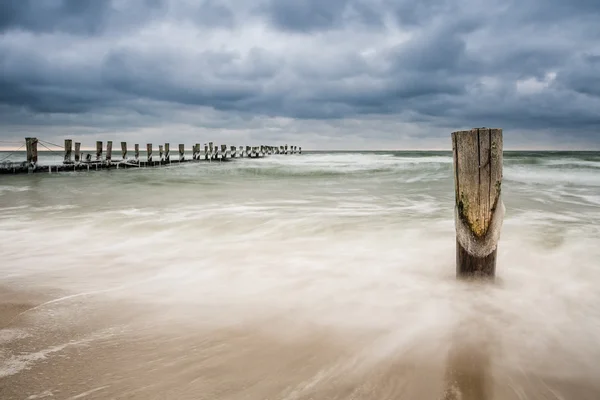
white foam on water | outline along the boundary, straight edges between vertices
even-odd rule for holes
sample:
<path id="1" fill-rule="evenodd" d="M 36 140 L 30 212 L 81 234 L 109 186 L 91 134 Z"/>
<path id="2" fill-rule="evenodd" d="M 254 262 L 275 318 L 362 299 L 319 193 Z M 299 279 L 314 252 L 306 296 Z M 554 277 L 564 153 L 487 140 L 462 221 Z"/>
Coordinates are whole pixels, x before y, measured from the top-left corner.
<path id="1" fill-rule="evenodd" d="M 112 334 L 110 330 L 102 332 L 98 332 L 85 338 L 77 340 L 72 340 L 68 342 L 48 347 L 34 352 L 12 355 L 5 359 L 0 359 L 0 378 L 5 378 L 17 374 L 22 371 L 30 368 L 37 363 L 48 358 L 50 356 L 54 354 L 59 353 L 70 347 L 84 346 L 89 344 L 96 340 L 110 336 Z"/>
<path id="2" fill-rule="evenodd" d="M 28 186 L 16 186 L 0 185 L 0 195 L 1 195 L 7 192 L 17 193 L 20 192 L 25 192 L 30 190 L 32 189 Z"/>
<path id="3" fill-rule="evenodd" d="M 539 185 L 564 185 L 590 187 L 600 187 L 600 175 L 597 171 L 589 170 L 549 169 L 538 166 L 515 166 L 513 165 L 504 167 L 504 178 L 508 181 Z"/>

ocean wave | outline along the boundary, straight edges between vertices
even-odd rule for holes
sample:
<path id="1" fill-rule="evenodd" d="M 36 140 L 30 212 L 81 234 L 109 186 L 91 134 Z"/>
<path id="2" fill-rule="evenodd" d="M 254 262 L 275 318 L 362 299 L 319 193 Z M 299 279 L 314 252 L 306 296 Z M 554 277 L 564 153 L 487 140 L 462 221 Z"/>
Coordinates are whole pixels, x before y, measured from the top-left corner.
<path id="1" fill-rule="evenodd" d="M 32 189 L 28 186 L 13 186 L 1 185 L 0 188 L 0 195 L 6 192 L 23 192 L 31 190 Z"/>
<path id="2" fill-rule="evenodd" d="M 570 185 L 593 186 L 593 187 L 600 186 L 600 174 L 596 171 L 581 169 L 567 170 L 569 169 L 554 169 L 539 167 L 535 168 L 520 165 L 520 166 L 513 165 L 504 167 L 504 179 L 507 181 L 519 182 L 528 184 L 555 185 Z"/>

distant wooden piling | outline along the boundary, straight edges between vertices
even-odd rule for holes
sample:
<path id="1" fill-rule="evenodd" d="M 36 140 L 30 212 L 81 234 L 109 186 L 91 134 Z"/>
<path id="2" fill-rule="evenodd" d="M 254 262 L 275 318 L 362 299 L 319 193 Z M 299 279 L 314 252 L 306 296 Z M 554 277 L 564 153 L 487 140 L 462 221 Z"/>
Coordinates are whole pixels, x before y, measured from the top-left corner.
<path id="1" fill-rule="evenodd" d="M 165 161 L 166 163 L 170 163 L 170 143 L 165 143 Z"/>
<path id="2" fill-rule="evenodd" d="M 122 160 L 125 161 L 127 160 L 127 143 L 125 142 L 121 142 L 121 148 L 122 156 Z"/>
<path id="3" fill-rule="evenodd" d="M 227 157 L 227 146 L 222 144 L 221 147 L 221 151 L 222 155 L 221 157 L 222 159 L 226 159 Z"/>
<path id="4" fill-rule="evenodd" d="M 96 144 L 96 160 L 99 161 L 101 160 L 102 156 L 102 149 L 103 145 L 102 141 L 97 141 Z"/>
<path id="5" fill-rule="evenodd" d="M 139 144 L 134 144 L 134 160 L 137 162 L 139 162 Z"/>
<path id="6" fill-rule="evenodd" d="M 162 162 L 164 161 L 163 156 L 164 154 L 163 149 L 163 145 L 159 145 L 159 162 L 163 163 Z"/>
<path id="7" fill-rule="evenodd" d="M 230 154 L 231 158 L 236 158 L 237 154 L 236 147 L 234 146 L 230 146 Z"/>
<path id="8" fill-rule="evenodd" d="M 74 155 L 75 163 L 79 163 L 81 160 L 81 143 L 79 142 L 75 142 L 75 153 Z"/>
<path id="9" fill-rule="evenodd" d="M 204 146 L 204 156 L 205 160 L 209 160 L 208 144 L 205 143 Z"/>
<path id="10" fill-rule="evenodd" d="M 456 271 L 458 277 L 482 277 L 493 278 L 495 274 L 497 246 L 503 219 L 504 207 L 501 198 L 502 166 L 503 162 L 503 146 L 502 129 L 477 128 L 469 131 L 452 132 L 454 168 L 455 196 L 456 207 L 455 212 L 455 222 L 457 238 Z"/>
<path id="11" fill-rule="evenodd" d="M 302 147 L 299 147 L 299 154 L 302 154 Z"/>
<path id="12" fill-rule="evenodd" d="M 179 144 L 179 162 L 181 162 L 185 160 L 184 153 L 184 144 Z"/>
<path id="13" fill-rule="evenodd" d="M 37 145 L 38 141 L 37 138 L 26 138 L 26 153 L 28 169 L 33 171 L 37 165 Z"/>
<path id="14" fill-rule="evenodd" d="M 106 156 L 105 158 L 107 163 L 110 164 L 112 157 L 112 141 L 107 141 Z"/>
<path id="15" fill-rule="evenodd" d="M 71 156 L 72 154 L 72 140 L 70 139 L 65 139 L 64 142 L 65 153 L 64 155 L 63 164 L 72 164 Z"/>
<path id="16" fill-rule="evenodd" d="M 152 150 L 152 145 L 153 144 L 149 143 L 147 145 L 147 162 L 150 163 L 153 161 Z"/>

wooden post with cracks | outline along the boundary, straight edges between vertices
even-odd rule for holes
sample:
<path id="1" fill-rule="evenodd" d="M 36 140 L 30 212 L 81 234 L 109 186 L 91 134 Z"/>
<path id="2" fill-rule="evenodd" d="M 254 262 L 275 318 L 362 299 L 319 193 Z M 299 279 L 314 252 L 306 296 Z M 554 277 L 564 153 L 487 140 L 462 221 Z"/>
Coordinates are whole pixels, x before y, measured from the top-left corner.
<path id="1" fill-rule="evenodd" d="M 469 131 L 452 132 L 455 193 L 455 218 L 457 250 L 456 255 L 456 273 L 458 278 L 480 277 L 493 279 L 495 274 L 497 246 L 504 215 L 504 207 L 501 196 L 503 149 L 502 129 L 476 128 Z"/>

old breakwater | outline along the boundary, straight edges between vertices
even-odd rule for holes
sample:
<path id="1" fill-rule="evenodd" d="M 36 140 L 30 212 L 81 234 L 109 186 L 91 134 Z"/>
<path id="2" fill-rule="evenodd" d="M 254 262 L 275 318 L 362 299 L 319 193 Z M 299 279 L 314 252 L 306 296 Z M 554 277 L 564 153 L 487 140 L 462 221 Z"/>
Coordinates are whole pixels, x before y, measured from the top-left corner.
<path id="1" fill-rule="evenodd" d="M 153 143 L 146 144 L 146 152 L 145 159 L 140 158 L 140 144 L 134 144 L 133 154 L 128 148 L 127 142 L 121 142 L 121 153 L 120 158 L 113 158 L 113 141 L 107 141 L 105 150 L 103 141 L 97 141 L 95 151 L 81 151 L 81 143 L 77 142 L 73 143 L 72 139 L 65 139 L 63 148 L 64 156 L 62 164 L 54 165 L 43 165 L 38 163 L 38 144 L 49 150 L 44 141 L 37 138 L 25 138 L 25 143 L 22 147 L 26 147 L 26 160 L 17 162 L 13 161 L 0 161 L 0 174 L 38 173 L 43 172 L 47 173 L 73 171 L 149 167 L 158 167 L 187 162 L 224 162 L 239 158 L 262 158 L 269 155 L 280 154 L 285 155 L 302 154 L 302 148 L 297 146 L 282 145 L 276 146 L 265 145 L 255 146 L 240 146 L 216 145 L 212 142 L 205 143 L 202 150 L 200 143 L 192 144 L 192 157 L 186 157 L 185 144 L 179 144 L 175 154 L 171 154 L 170 143 L 158 145 L 158 152 L 154 153 Z"/>

